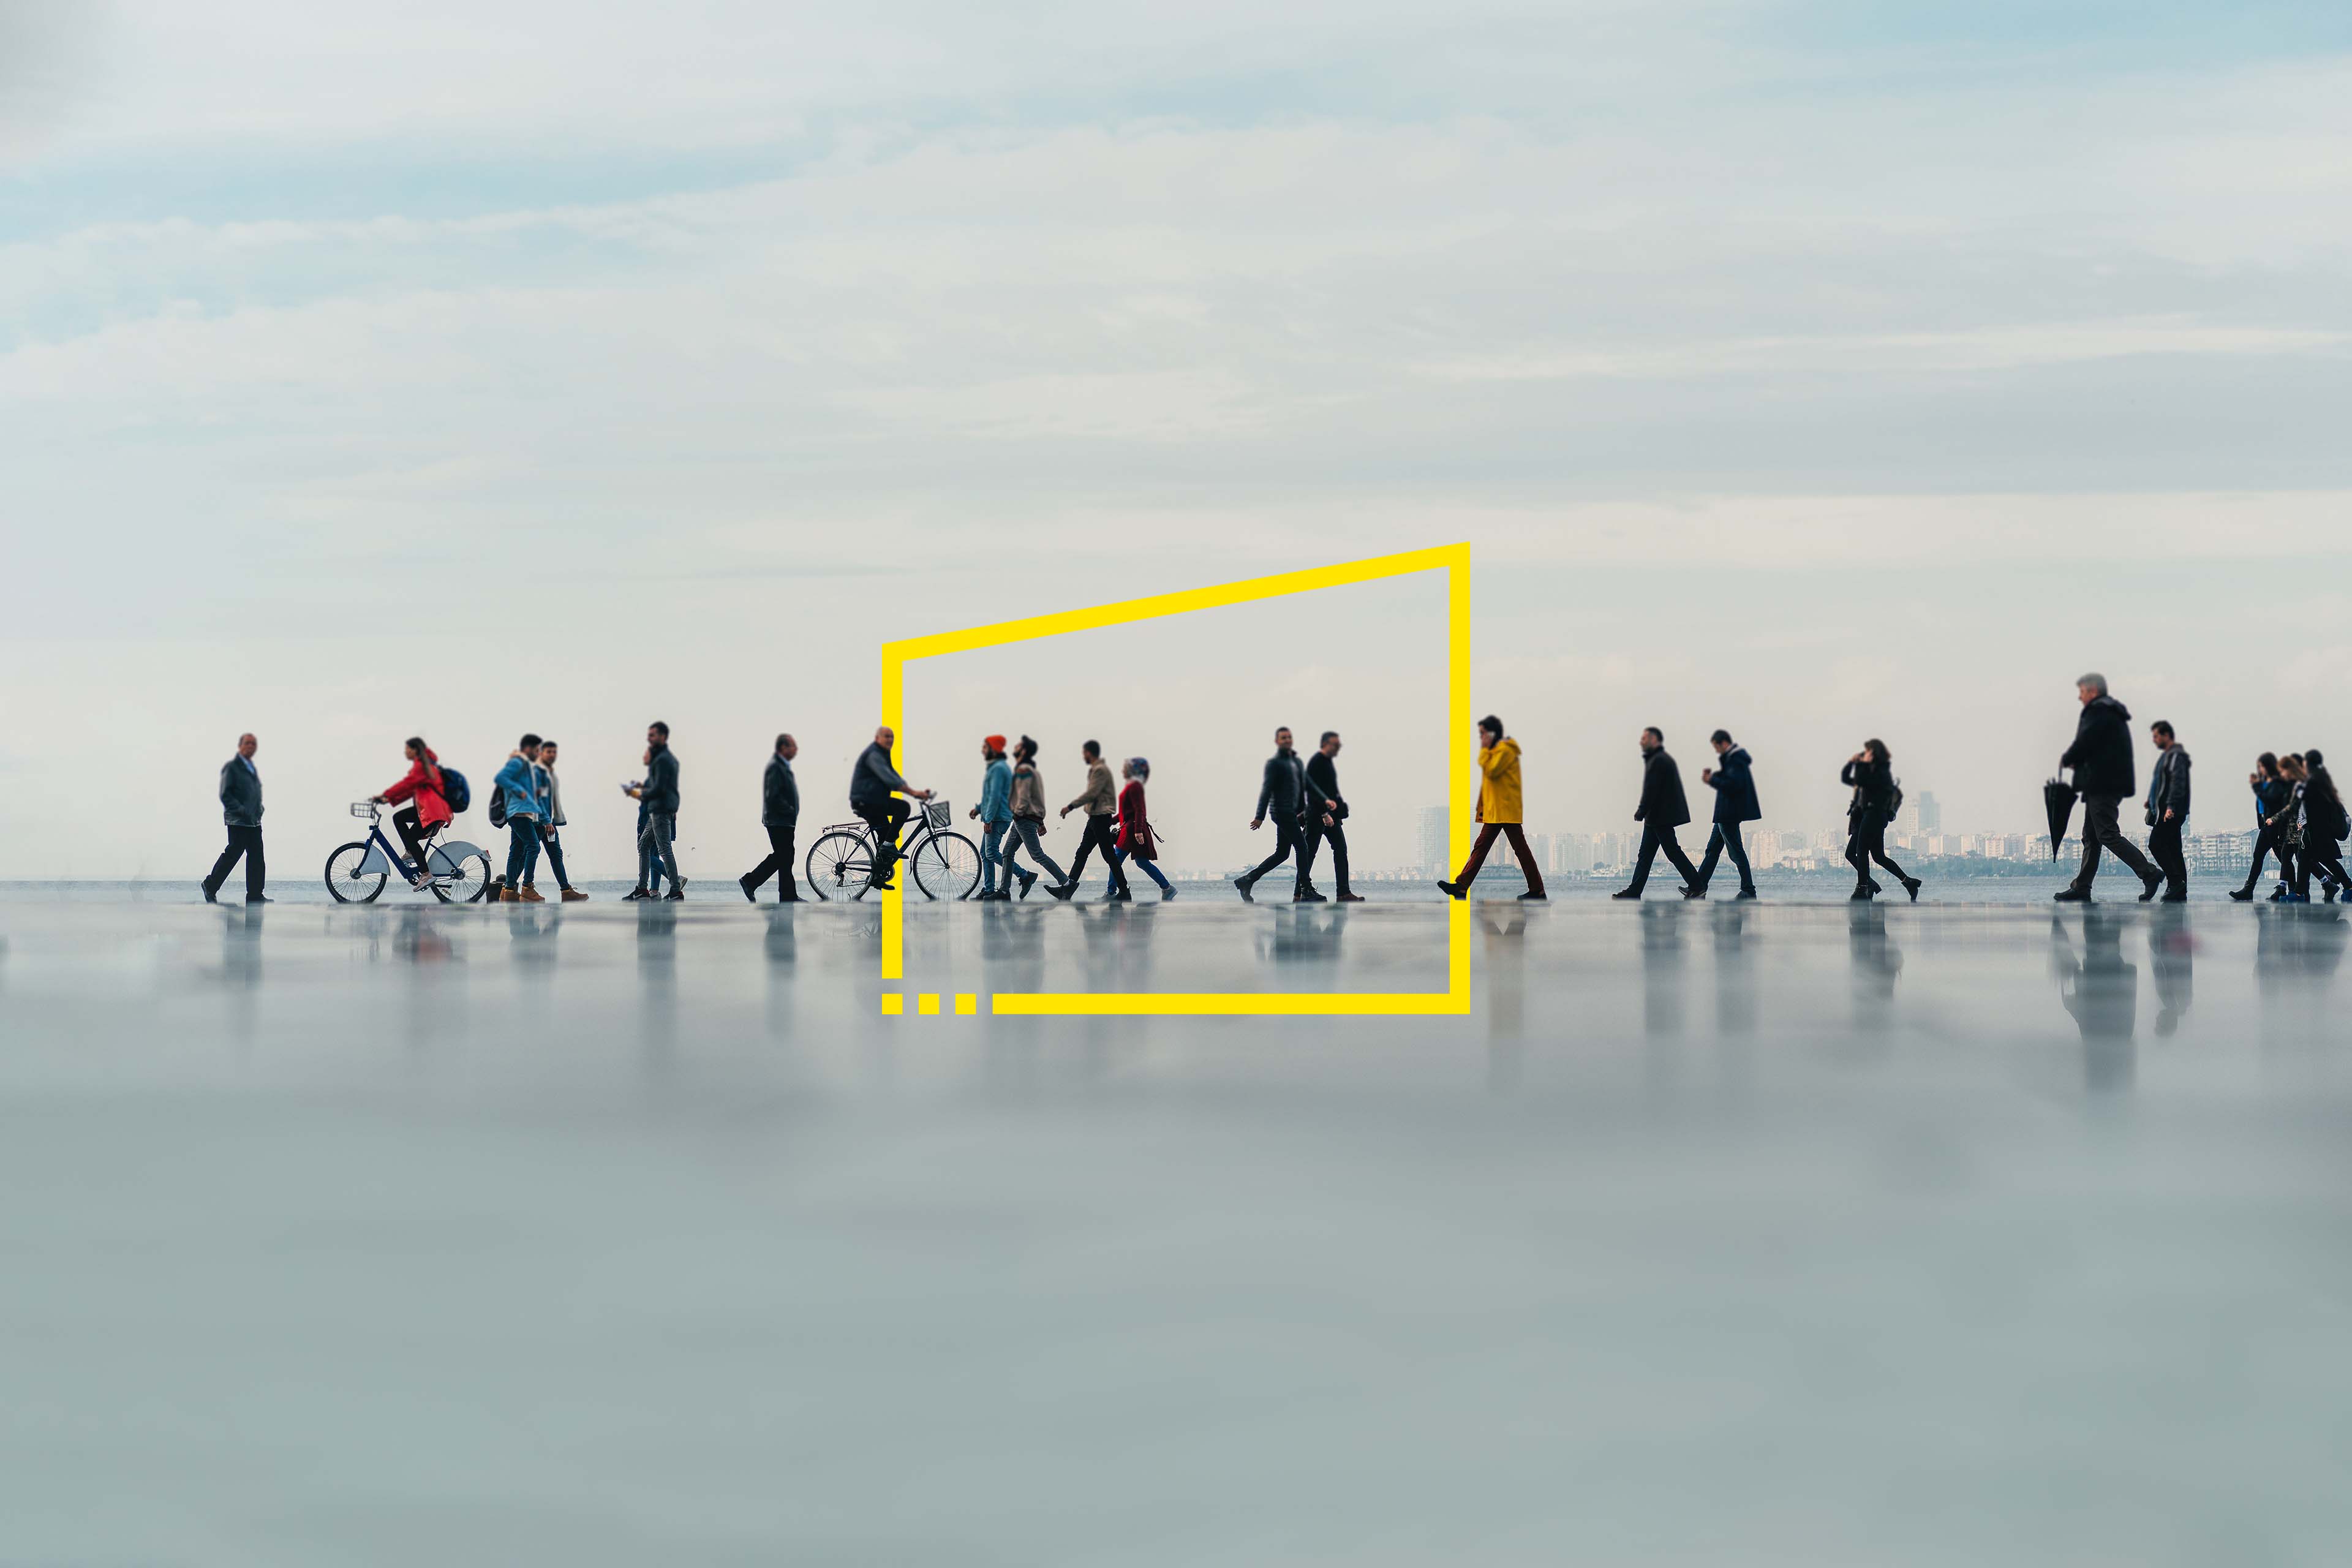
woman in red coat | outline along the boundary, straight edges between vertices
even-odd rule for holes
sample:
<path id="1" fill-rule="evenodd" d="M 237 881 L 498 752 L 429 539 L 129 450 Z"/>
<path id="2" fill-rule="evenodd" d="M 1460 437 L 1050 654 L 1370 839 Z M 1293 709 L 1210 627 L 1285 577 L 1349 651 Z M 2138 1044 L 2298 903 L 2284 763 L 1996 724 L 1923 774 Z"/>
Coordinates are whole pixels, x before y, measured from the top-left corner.
<path id="1" fill-rule="evenodd" d="M 1156 865 L 1157 847 L 1147 816 L 1144 784 L 1150 770 L 1147 760 L 1139 757 L 1128 760 L 1122 770 L 1127 781 L 1118 798 L 1118 826 L 1114 844 L 1114 861 L 1122 864 L 1131 857 L 1160 887 L 1163 902 L 1175 898 L 1175 890 Z"/>
<path id="2" fill-rule="evenodd" d="M 426 879 L 423 839 L 450 822 L 454 816 L 446 798 L 436 755 L 419 737 L 409 737 L 404 747 L 412 766 L 404 777 L 375 798 L 382 803 L 414 802 L 394 815 L 393 821 L 417 870 L 410 879 L 412 886 L 423 886 Z"/>

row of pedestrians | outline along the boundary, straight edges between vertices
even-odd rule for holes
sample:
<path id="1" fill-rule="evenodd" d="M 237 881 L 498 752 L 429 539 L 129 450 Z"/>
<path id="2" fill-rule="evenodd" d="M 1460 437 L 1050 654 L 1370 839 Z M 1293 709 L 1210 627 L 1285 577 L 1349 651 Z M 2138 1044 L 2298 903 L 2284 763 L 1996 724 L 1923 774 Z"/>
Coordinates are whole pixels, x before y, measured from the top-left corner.
<path id="1" fill-rule="evenodd" d="M 1084 830 L 1071 867 L 1066 872 L 1042 846 L 1048 807 L 1036 741 L 1024 735 L 1009 749 L 1005 736 L 992 733 L 980 742 L 983 771 L 979 803 L 967 813 L 982 829 L 981 901 L 1010 901 L 1016 881 L 1024 899 L 1043 880 L 1050 897 L 1066 901 L 1077 891 L 1089 858 L 1099 852 L 1108 877 L 1102 902 L 1133 901 L 1124 867 L 1131 858 L 1159 887 L 1162 901 L 1175 898 L 1175 889 L 1157 866 L 1158 844 L 1149 820 L 1145 786 L 1151 771 L 1147 758 L 1130 757 L 1122 763 L 1122 784 L 1116 788 L 1099 742 L 1089 738 L 1079 748 L 1087 782 L 1077 795 L 1059 808 L 1059 818 L 1084 813 Z M 1037 869 L 1025 868 L 1015 858 L 1024 848 Z"/>

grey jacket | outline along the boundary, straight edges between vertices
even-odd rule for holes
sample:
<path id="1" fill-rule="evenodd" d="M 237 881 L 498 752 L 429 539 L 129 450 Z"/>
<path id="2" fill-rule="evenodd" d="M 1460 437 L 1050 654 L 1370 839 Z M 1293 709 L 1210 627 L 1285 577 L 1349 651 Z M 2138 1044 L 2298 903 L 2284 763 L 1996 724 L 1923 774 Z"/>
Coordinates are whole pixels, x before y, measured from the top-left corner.
<path id="1" fill-rule="evenodd" d="M 2159 821 L 2167 808 L 2174 813 L 2176 820 L 2185 820 L 2189 816 L 2191 797 L 2190 758 L 2185 748 L 2177 743 L 2159 755 L 2151 772 L 2151 786 L 2146 802 L 2149 812 Z"/>
<path id="2" fill-rule="evenodd" d="M 853 809 L 880 805 L 888 801 L 894 794 L 912 795 L 913 789 L 892 765 L 888 751 L 878 742 L 872 742 L 861 753 L 854 771 L 849 792 L 849 800 Z"/>
<path id="3" fill-rule="evenodd" d="M 547 824 L 551 827 L 560 827 L 566 825 L 567 819 L 562 804 L 560 782 L 552 769 L 541 764 L 534 764 L 537 774 L 543 783 L 541 794 L 548 805 Z"/>
<path id="4" fill-rule="evenodd" d="M 220 771 L 219 797 L 223 806 L 225 825 L 231 826 L 259 826 L 264 811 L 262 786 L 256 769 L 249 760 L 240 754 L 232 756 Z"/>
<path id="5" fill-rule="evenodd" d="M 800 804 L 796 778 L 789 763 L 781 754 L 772 754 L 766 768 L 763 782 L 762 826 L 790 828 L 796 825 Z"/>

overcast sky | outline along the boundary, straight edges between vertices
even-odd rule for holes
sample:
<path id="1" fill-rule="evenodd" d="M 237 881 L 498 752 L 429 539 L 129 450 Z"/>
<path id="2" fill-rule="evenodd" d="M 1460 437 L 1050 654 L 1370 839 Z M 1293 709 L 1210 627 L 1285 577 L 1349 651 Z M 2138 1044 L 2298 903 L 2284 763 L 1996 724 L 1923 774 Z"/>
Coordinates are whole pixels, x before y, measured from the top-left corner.
<path id="1" fill-rule="evenodd" d="M 1476 547 L 1475 699 L 1519 737 L 1536 830 L 1623 827 L 1637 789 L 1633 731 L 1659 722 L 1693 776 L 1717 723 L 1751 745 L 1769 824 L 1827 828 L 1840 816 L 1837 762 L 1874 733 L 1957 831 L 2031 830 L 2085 668 L 2103 668 L 2140 719 L 2171 718 L 2200 763 L 2201 826 L 2245 826 L 2239 780 L 2255 750 L 2352 745 L 2352 10 L 2333 5 L 1700 3 L 1024 5 L 0 4 L 0 877 L 194 877 L 218 847 L 214 774 L 241 730 L 259 731 L 277 874 L 310 876 L 416 731 L 483 782 L 526 726 L 563 740 L 576 864 L 620 871 L 644 721 L 677 727 L 688 875 L 734 875 L 756 852 L 760 765 L 777 729 L 802 737 L 805 824 L 839 818 L 849 761 L 874 724 L 882 639 L 1462 538 Z M 1440 599 L 1433 579 L 974 658 L 911 676 L 908 771 L 968 803 L 984 731 L 1039 736 L 1057 797 L 1076 793 L 1076 742 L 1149 755 L 1173 862 L 1237 863 L 1271 727 L 1341 728 L 1361 859 L 1411 859 L 1416 809 L 1444 795 Z"/>

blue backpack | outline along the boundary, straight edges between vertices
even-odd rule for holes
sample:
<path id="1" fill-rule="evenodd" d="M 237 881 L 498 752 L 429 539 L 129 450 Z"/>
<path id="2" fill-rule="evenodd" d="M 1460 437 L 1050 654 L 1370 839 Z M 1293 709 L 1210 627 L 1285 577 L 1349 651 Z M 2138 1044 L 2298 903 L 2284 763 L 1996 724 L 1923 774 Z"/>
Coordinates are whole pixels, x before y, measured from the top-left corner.
<path id="1" fill-rule="evenodd" d="M 454 769 L 444 766 L 439 768 L 442 784 L 442 793 L 453 813 L 462 813 L 470 807 L 470 788 L 465 775 Z"/>

